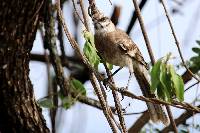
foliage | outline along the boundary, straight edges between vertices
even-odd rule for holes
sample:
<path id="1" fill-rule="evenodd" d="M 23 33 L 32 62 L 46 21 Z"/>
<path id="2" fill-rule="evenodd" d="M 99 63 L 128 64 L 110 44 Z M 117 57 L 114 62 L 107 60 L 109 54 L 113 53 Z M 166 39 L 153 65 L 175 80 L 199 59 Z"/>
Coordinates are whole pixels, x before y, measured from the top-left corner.
<path id="1" fill-rule="evenodd" d="M 86 41 L 84 46 L 83 51 L 85 55 L 89 61 L 92 66 L 96 69 L 98 69 L 99 62 L 100 63 L 106 62 L 106 64 L 109 70 L 112 70 L 113 69 L 113 65 L 108 63 L 100 58 L 97 53 L 97 51 L 95 47 L 94 41 L 94 37 L 90 32 L 84 31 L 84 37 Z"/>
<path id="2" fill-rule="evenodd" d="M 181 76 L 178 75 L 175 71 L 173 66 L 167 63 L 170 58 L 170 55 L 172 54 L 168 54 L 165 58 L 158 60 L 156 63 L 153 67 L 151 71 L 151 91 L 153 92 L 157 92 L 157 94 L 159 98 L 169 102 L 173 99 L 174 96 L 176 96 L 179 101 L 183 101 L 184 99 L 184 84 Z"/>
<path id="3" fill-rule="evenodd" d="M 100 58 L 97 53 L 97 51 L 94 44 L 94 36 L 89 32 L 85 31 L 84 33 L 84 37 L 86 41 L 85 40 L 85 44 L 83 50 L 84 53 L 87 58 L 92 66 L 96 69 L 98 69 L 98 66 L 100 62 Z"/>
<path id="4" fill-rule="evenodd" d="M 183 123 L 185 124 L 181 124 L 178 128 L 179 132 L 182 133 L 188 133 L 189 129 L 193 128 L 191 129 L 196 130 L 196 132 L 199 132 L 200 130 L 200 125 L 199 124 L 189 123 Z M 195 131 L 194 130 L 194 132 L 195 132 Z"/>
<path id="5" fill-rule="evenodd" d="M 87 96 L 86 95 L 86 90 L 83 84 L 78 80 L 73 78 L 73 79 L 70 80 L 70 86 L 72 90 L 76 95 L 76 96 L 75 98 L 70 95 L 68 96 L 62 96 L 61 94 L 60 98 L 62 102 L 62 107 L 66 109 L 68 109 L 73 105 L 74 105 L 77 100 L 77 97 L 81 95 Z"/>
<path id="6" fill-rule="evenodd" d="M 110 71 L 111 70 L 113 69 L 113 65 L 109 63 L 106 62 L 106 65 Z"/>
<path id="7" fill-rule="evenodd" d="M 58 92 L 58 95 L 62 103 L 62 107 L 66 109 L 68 109 L 78 100 L 76 100 L 78 96 L 83 95 L 81 96 L 86 96 L 86 90 L 84 86 L 80 81 L 75 79 L 71 79 L 70 81 L 70 85 L 71 89 L 76 95 L 76 97 L 75 98 L 70 95 L 66 96 L 65 96 L 60 92 Z M 48 98 L 43 98 L 39 100 L 38 99 L 38 104 L 42 107 L 47 108 L 51 108 L 55 107 L 54 103 L 53 102 L 53 97 L 46 97 Z M 55 95 L 57 95 L 56 93 Z"/>
<path id="8" fill-rule="evenodd" d="M 53 100 L 52 98 L 43 98 L 39 100 L 38 99 L 38 103 L 41 107 L 48 108 L 53 108 L 54 107 Z"/>
<path id="9" fill-rule="evenodd" d="M 196 41 L 199 47 L 193 47 L 192 50 L 195 54 L 198 54 L 196 55 L 192 57 L 191 56 L 190 63 L 191 67 L 194 71 L 198 72 L 200 69 L 200 64 L 199 66 L 200 62 L 200 41 L 198 40 Z"/>
<path id="10" fill-rule="evenodd" d="M 80 81 L 76 79 L 72 79 L 71 81 L 71 85 L 74 91 L 78 94 L 80 94 L 86 96 L 86 90 L 84 86 Z"/>

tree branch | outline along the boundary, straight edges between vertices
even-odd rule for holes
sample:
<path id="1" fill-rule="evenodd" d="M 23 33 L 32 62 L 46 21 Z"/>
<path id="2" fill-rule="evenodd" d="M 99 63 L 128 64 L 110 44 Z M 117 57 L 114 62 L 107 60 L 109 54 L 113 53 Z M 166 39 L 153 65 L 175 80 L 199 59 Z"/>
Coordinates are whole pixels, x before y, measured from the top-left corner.
<path id="1" fill-rule="evenodd" d="M 151 61 L 152 65 L 154 65 L 155 64 L 155 60 L 152 50 L 148 36 L 144 25 L 144 22 L 142 17 L 141 12 L 136 0 L 132 0 L 135 8 L 135 11 L 137 15 L 139 22 L 142 32 L 145 42 L 147 48 Z"/>
<path id="2" fill-rule="evenodd" d="M 185 111 L 184 113 L 180 115 L 176 120 L 175 118 L 175 122 L 177 126 L 181 124 L 185 124 L 187 119 L 188 119 L 196 114 L 197 114 L 197 113 L 190 111 Z M 160 132 L 164 133 L 168 133 L 173 130 L 173 128 L 171 125 L 166 127 Z M 200 104 L 198 107 L 200 108 Z"/>
<path id="3" fill-rule="evenodd" d="M 148 124 L 148 122 L 150 119 L 149 115 L 148 118 L 146 115 L 148 114 L 141 114 L 143 115 L 139 118 L 138 119 L 133 125 L 133 127 L 132 125 L 130 129 L 138 129 L 134 127 L 141 127 L 139 130 L 143 129 L 141 128 L 144 127 L 147 122 Z M 188 72 L 187 70 L 182 76 L 184 84 L 185 84 L 192 79 L 192 77 Z M 131 131 L 130 133 L 132 133 Z"/>
<path id="4" fill-rule="evenodd" d="M 167 10 L 166 7 L 165 2 L 164 4 L 163 0 L 160 0 L 161 3 L 164 9 L 168 22 L 170 26 L 170 28 L 172 32 L 173 38 L 174 36 L 175 43 L 178 49 L 179 54 L 181 58 L 181 60 L 184 66 L 190 75 L 196 79 L 196 80 L 200 82 L 200 80 L 187 66 L 185 62 L 180 48 L 180 44 L 176 36 L 175 31 L 173 27 L 172 23 Z"/>
<path id="5" fill-rule="evenodd" d="M 130 34 L 131 31 L 133 27 L 134 26 L 137 19 L 137 15 L 135 10 L 132 15 L 132 17 L 127 29 L 126 33 L 129 34 Z M 148 0 L 142 0 L 139 5 L 140 10 L 142 10 L 147 1 Z"/>

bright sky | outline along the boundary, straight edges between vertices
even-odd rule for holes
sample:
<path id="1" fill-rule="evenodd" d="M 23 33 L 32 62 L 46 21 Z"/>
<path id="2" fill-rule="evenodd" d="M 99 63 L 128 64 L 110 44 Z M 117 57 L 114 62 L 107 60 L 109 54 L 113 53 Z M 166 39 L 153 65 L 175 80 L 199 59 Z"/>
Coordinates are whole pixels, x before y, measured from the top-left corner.
<path id="1" fill-rule="evenodd" d="M 142 13 L 154 54 L 157 59 L 165 55 L 170 52 L 177 58 L 170 63 L 174 64 L 178 64 L 180 60 L 176 46 L 172 37 L 171 31 L 169 31 L 169 26 L 166 20 L 161 4 L 158 3 L 158 0 L 150 0 L 146 5 L 142 12 Z M 111 131 L 109 126 L 102 112 L 92 107 L 82 104 L 78 103 L 69 110 L 59 110 L 62 114 L 62 116 L 58 116 L 58 133 L 110 133 Z M 189 59 L 193 55 L 191 48 L 196 45 L 195 40 L 200 39 L 200 32 L 196 29 L 200 29 L 200 24 L 199 20 L 200 16 L 198 10 L 200 10 L 200 0 L 185 0 L 185 4 L 179 8 L 181 13 L 176 14 L 178 15 L 171 16 L 172 18 L 176 33 L 180 42 L 183 53 L 185 59 Z M 44 64 L 36 62 L 30 62 L 30 77 L 32 82 L 34 86 L 35 95 L 37 99 L 44 97 L 46 94 L 46 88 L 47 80 L 46 67 Z M 131 0 L 112 0 L 113 5 L 120 5 L 122 10 L 119 22 L 118 27 L 124 30 L 126 30 L 128 24 L 133 11 L 134 7 Z M 150 62 L 149 58 L 141 32 L 138 21 L 135 26 L 130 35 L 131 37 L 141 50 L 144 57 L 147 62 Z M 125 98 L 122 102 L 123 108 L 127 107 L 130 102 L 131 106 L 127 108 L 127 113 L 134 112 L 138 112 L 142 111 L 146 109 L 146 105 L 142 102 L 137 100 L 133 100 L 129 98 Z M 97 5 L 101 11 L 105 13 L 108 17 L 112 14 L 113 6 L 109 4 L 109 0 L 97 0 Z M 74 30 L 73 24 L 72 20 L 67 18 L 71 18 L 72 2 L 65 4 L 64 13 L 66 18 L 66 22 L 71 32 L 75 31 Z M 125 68 L 118 73 L 115 77 L 118 86 L 123 86 L 127 83 L 128 75 L 128 70 Z M 37 34 L 32 53 L 43 53 L 43 48 L 41 44 L 41 38 L 39 34 Z M 141 95 L 141 93 L 136 81 L 133 77 L 129 90 L 133 92 L 134 94 Z M 189 102 L 193 101 L 196 94 L 195 92 L 197 88 L 196 87 L 186 93 L 185 101 Z M 125 121 L 128 128 L 130 127 L 139 116 L 139 115 L 125 116 Z M 87 91 L 87 96 L 95 98 L 92 88 L 89 82 L 85 84 Z M 67 53 L 71 53 L 72 50 L 65 36 L 65 41 L 66 49 Z M 173 113 L 175 118 L 179 116 L 183 110 L 178 110 L 173 108 Z M 47 109 L 43 109 L 48 126 L 50 127 L 50 122 L 48 117 L 48 113 Z M 174 7 L 179 7 L 171 1 L 167 1 L 167 6 L 171 8 Z M 108 97 L 110 105 L 113 105 L 112 95 L 108 91 Z M 200 125 L 200 121 L 196 121 L 200 118 L 199 116 L 193 120 Z M 83 44 L 83 39 L 80 39 L 78 43 Z M 185 71 L 180 69 L 179 73 L 181 74 Z M 161 128 L 163 125 L 160 124 L 156 127 Z M 190 83 L 185 86 L 188 86 L 192 83 Z M 194 133 L 198 131 L 193 130 Z M 197 93 L 200 93 L 198 90 Z M 192 119 L 189 120 L 192 122 Z M 87 4 L 87 0 L 85 1 Z"/>

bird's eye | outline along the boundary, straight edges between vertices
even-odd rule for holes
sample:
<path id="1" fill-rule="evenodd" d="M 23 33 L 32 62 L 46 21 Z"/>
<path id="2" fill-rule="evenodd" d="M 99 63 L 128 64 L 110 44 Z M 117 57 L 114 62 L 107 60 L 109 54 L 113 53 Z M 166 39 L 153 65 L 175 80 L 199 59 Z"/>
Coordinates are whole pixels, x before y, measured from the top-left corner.
<path id="1" fill-rule="evenodd" d="M 100 21 L 105 22 L 106 22 L 107 17 L 106 19 L 106 17 L 102 17 L 100 20 Z"/>

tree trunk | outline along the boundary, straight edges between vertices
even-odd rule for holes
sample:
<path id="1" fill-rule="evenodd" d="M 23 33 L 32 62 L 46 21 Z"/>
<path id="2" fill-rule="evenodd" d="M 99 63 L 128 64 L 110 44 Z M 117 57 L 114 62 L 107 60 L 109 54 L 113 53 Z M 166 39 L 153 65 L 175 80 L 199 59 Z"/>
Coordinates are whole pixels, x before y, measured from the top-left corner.
<path id="1" fill-rule="evenodd" d="M 29 61 L 30 51 L 32 48 L 33 42 L 35 38 L 36 33 L 38 24 L 42 14 L 41 10 L 43 7 L 45 0 L 2 0 L 0 3 L 0 132 L 3 133 L 45 133 L 49 132 L 44 119 L 42 115 L 42 110 L 38 106 L 35 100 L 33 92 L 33 87 L 29 78 Z"/>

